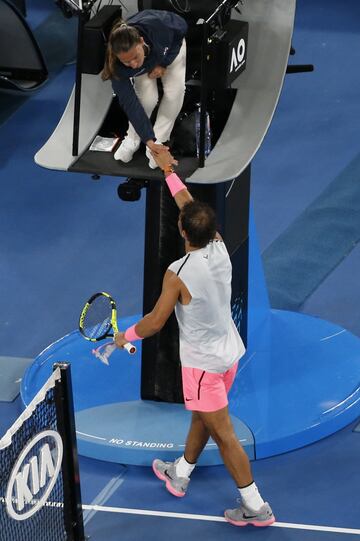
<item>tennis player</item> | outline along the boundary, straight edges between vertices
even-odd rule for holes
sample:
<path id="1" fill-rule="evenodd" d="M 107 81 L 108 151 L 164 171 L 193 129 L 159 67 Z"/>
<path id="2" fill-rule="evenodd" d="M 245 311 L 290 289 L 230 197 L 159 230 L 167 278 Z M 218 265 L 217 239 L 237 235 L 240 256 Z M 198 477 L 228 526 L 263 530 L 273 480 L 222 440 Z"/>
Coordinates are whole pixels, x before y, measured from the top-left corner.
<path id="1" fill-rule="evenodd" d="M 269 505 L 263 500 L 253 479 L 249 460 L 234 431 L 228 411 L 228 394 L 235 377 L 239 360 L 245 352 L 244 345 L 232 319 L 230 306 L 232 270 L 230 259 L 224 243 L 216 228 L 216 214 L 207 204 L 194 200 L 181 180 L 172 170 L 171 165 L 174 161 L 169 151 L 164 151 L 153 157 L 164 171 L 166 182 L 180 210 L 178 225 L 180 234 L 184 238 L 186 255 L 170 265 L 165 274 L 161 294 L 153 310 L 135 325 L 115 335 L 116 346 L 121 347 L 127 342 L 151 336 L 162 328 L 174 309 L 179 326 L 180 352 L 185 407 L 193 412 L 184 454 L 172 463 L 156 459 L 153 463 L 153 469 L 157 477 L 164 482 L 169 492 L 178 497 L 184 496 L 189 484 L 190 476 L 203 449 L 211 436 L 218 446 L 225 465 L 237 485 L 241 498 L 241 507 L 224 511 L 226 520 L 237 526 L 249 524 L 256 526 L 267 526 L 276 521 Z"/>
<path id="2" fill-rule="evenodd" d="M 182 107 L 185 90 L 186 44 L 184 37 L 187 30 L 187 24 L 183 18 L 174 13 L 163 10 L 143 10 L 125 21 L 119 20 L 113 27 L 109 37 L 102 80 L 111 79 L 113 88 L 129 121 L 128 133 L 113 157 L 126 163 L 132 160 L 133 155 L 139 148 L 141 140 L 146 146 L 146 154 L 149 159 L 149 167 L 155 169 L 157 165 L 150 152 L 158 152 L 159 145 L 169 140 L 176 118 Z M 161 79 L 163 90 L 163 96 L 160 102 L 154 126 L 151 125 L 150 117 L 159 100 L 157 79 Z"/>

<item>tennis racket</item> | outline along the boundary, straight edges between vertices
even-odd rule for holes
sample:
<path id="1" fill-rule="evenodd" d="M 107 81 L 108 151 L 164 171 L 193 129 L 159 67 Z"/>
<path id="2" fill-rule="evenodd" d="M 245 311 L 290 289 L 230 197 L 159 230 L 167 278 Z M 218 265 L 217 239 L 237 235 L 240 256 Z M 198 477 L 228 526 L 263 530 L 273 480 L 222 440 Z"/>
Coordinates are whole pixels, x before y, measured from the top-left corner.
<path id="1" fill-rule="evenodd" d="M 100 341 L 107 337 L 112 337 L 118 332 L 116 303 L 112 297 L 107 292 L 100 292 L 91 296 L 91 297 L 86 303 L 80 315 L 79 324 L 79 329 L 84 338 L 90 341 L 96 342 Z M 130 343 L 126 343 L 124 347 L 130 355 L 136 353 L 136 347 Z"/>

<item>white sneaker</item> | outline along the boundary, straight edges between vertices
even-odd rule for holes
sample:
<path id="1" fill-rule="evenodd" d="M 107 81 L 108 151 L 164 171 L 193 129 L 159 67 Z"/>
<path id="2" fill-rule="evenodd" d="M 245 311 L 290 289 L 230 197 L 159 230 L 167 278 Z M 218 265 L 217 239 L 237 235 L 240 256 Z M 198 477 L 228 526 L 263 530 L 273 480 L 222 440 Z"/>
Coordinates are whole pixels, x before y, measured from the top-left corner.
<path id="1" fill-rule="evenodd" d="M 149 167 L 152 169 L 156 169 L 158 166 L 151 153 L 150 149 L 147 146 L 146 148 L 146 155 L 149 160 Z M 161 145 L 162 143 L 155 141 L 155 144 L 157 144 Z"/>
<path id="2" fill-rule="evenodd" d="M 254 526 L 262 527 L 269 526 L 275 522 L 275 518 L 273 514 L 272 510 L 270 506 L 267 502 L 264 502 L 263 506 L 257 511 L 252 510 L 243 504 L 238 508 L 233 509 L 229 509 L 225 511 L 225 519 L 232 524 L 236 526 L 244 526 L 248 524 L 252 524 Z"/>
<path id="3" fill-rule="evenodd" d="M 176 466 L 180 459 L 179 457 L 175 462 L 165 462 L 158 459 L 155 459 L 152 464 L 152 467 L 155 474 L 160 480 L 164 481 L 167 489 L 171 494 L 177 497 L 181 497 L 185 496 L 190 480 L 189 478 L 182 477 L 178 477 L 176 473 Z"/>
<path id="4" fill-rule="evenodd" d="M 131 161 L 135 152 L 139 149 L 140 143 L 140 139 L 136 140 L 129 138 L 127 135 L 117 150 L 114 154 L 114 159 L 122 161 L 122 162 L 127 163 Z"/>

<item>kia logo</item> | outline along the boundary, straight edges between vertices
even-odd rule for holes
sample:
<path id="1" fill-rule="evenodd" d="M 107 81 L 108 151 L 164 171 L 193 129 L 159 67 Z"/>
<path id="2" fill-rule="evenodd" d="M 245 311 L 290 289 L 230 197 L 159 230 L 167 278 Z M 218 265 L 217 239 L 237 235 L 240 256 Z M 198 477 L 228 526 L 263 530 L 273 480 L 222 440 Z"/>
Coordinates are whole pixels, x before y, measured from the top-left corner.
<path id="1" fill-rule="evenodd" d="M 37 434 L 33 439 L 29 441 L 20 454 L 13 468 L 8 482 L 5 500 L 6 502 L 6 510 L 10 517 L 16 520 L 25 520 L 33 515 L 44 506 L 57 480 L 61 467 L 63 452 L 63 445 L 62 440 L 58 432 L 51 430 L 47 430 Z"/>

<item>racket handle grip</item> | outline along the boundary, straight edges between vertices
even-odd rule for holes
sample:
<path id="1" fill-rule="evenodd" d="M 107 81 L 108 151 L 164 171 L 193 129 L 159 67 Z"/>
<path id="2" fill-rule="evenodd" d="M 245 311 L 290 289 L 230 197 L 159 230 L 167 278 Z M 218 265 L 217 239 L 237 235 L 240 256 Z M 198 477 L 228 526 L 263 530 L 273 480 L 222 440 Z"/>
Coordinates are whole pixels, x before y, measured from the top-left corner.
<path id="1" fill-rule="evenodd" d="M 127 350 L 127 352 L 131 355 L 135 354 L 137 350 L 136 347 L 132 343 L 128 342 L 126 343 L 125 343 L 123 347 Z"/>

